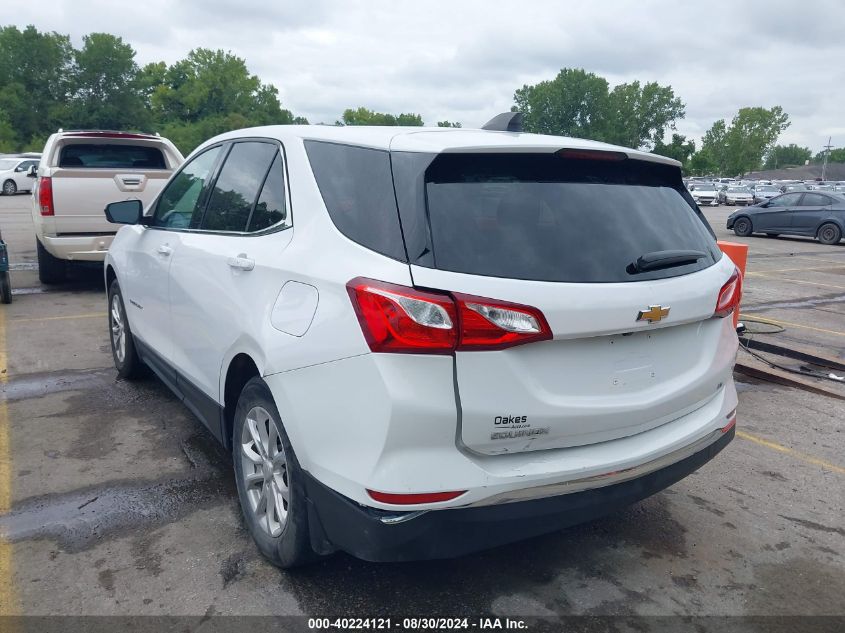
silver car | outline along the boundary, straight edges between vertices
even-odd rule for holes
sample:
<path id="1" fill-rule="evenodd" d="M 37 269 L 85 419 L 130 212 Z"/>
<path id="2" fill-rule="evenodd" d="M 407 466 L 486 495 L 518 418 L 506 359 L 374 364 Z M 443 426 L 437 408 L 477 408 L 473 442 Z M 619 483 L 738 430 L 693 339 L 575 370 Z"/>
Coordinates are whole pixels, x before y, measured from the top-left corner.
<path id="1" fill-rule="evenodd" d="M 724 202 L 728 205 L 741 205 L 746 206 L 754 203 L 754 195 L 751 190 L 746 187 L 728 187 L 724 193 Z"/>

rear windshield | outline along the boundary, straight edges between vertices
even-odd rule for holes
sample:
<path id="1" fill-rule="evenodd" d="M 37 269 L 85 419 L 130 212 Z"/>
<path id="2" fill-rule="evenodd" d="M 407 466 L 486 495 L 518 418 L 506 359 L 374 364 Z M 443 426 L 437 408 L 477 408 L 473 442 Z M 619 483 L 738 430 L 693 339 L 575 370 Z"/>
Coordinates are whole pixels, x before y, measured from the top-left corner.
<path id="1" fill-rule="evenodd" d="M 711 232 L 684 189 L 677 168 L 635 160 L 605 161 L 563 158 L 555 154 L 442 154 L 433 160 L 424 175 L 424 196 L 430 231 L 431 267 L 468 274 L 531 280 L 589 283 L 638 281 L 682 275 L 709 267 L 721 257 Z M 696 263 L 644 272 L 631 272 L 631 264 L 645 254 L 669 250 L 695 250 L 704 254 Z"/>
<path id="2" fill-rule="evenodd" d="M 88 143 L 67 145 L 61 149 L 58 167 L 67 168 L 98 168 L 121 169 L 166 169 L 166 164 L 161 150 L 155 147 L 139 145 L 119 144 L 103 144 Z"/>

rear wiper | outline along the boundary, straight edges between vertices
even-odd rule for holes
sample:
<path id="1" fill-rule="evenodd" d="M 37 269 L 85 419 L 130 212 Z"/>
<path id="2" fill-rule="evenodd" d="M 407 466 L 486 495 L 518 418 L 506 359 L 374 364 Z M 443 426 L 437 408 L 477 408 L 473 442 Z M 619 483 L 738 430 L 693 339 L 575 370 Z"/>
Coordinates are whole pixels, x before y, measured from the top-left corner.
<path id="1" fill-rule="evenodd" d="M 641 256 L 634 262 L 628 265 L 626 270 L 630 274 L 634 274 L 667 268 L 694 263 L 703 258 L 706 257 L 706 253 L 694 250 L 667 250 L 647 253 Z"/>

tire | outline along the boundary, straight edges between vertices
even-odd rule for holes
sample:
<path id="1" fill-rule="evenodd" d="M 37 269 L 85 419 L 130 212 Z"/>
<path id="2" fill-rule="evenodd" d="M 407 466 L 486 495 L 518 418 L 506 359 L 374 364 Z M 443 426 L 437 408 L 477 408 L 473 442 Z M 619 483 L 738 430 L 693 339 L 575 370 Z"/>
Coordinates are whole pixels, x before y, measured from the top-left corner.
<path id="1" fill-rule="evenodd" d="M 138 356 L 133 337 L 126 313 L 121 291 L 117 279 L 111 282 L 108 291 L 108 304 L 109 338 L 111 345 L 112 355 L 119 379 L 130 380 L 142 377 L 145 373 L 143 363 Z"/>
<path id="2" fill-rule="evenodd" d="M 9 179 L 4 182 L 2 187 L 2 191 L 3 195 L 15 195 L 18 190 L 15 181 Z"/>
<path id="3" fill-rule="evenodd" d="M 0 300 L 5 304 L 10 304 L 12 301 L 12 296 L 10 278 L 10 273 L 7 271 L 0 274 Z"/>
<path id="4" fill-rule="evenodd" d="M 836 224 L 829 222 L 820 226 L 820 227 L 817 233 L 817 237 L 820 243 L 827 245 L 834 245 L 839 243 L 842 238 L 842 231 Z"/>
<path id="5" fill-rule="evenodd" d="M 279 568 L 289 568 L 305 564 L 317 558 L 310 544 L 307 504 L 301 470 L 282 423 L 280 415 L 267 385 L 260 377 L 254 377 L 244 386 L 237 404 L 233 426 L 232 449 L 236 484 L 244 520 L 261 554 Z M 268 513 L 268 501 L 273 502 L 273 509 Z M 250 484 L 245 483 L 248 476 L 252 478 Z"/>
<path id="6" fill-rule="evenodd" d="M 740 216 L 734 221 L 733 228 L 736 235 L 742 237 L 749 237 L 753 232 L 753 226 L 751 220 L 746 216 Z"/>
<path id="7" fill-rule="evenodd" d="M 36 240 L 37 248 L 36 246 L 39 271 L 39 279 L 42 284 L 58 284 L 66 281 L 67 266 L 66 262 L 54 257 L 48 253 L 39 240 Z"/>

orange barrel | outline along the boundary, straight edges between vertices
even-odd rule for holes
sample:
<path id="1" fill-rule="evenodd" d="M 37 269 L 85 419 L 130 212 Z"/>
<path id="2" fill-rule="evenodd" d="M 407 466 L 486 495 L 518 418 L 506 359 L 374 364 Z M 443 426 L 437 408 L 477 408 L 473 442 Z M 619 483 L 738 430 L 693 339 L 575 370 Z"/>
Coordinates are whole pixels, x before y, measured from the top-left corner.
<path id="1" fill-rule="evenodd" d="M 744 283 L 748 253 L 748 245 L 746 244 L 719 240 L 717 243 L 723 253 L 729 257 L 739 269 Z M 738 323 L 740 310 L 738 308 L 734 314 L 733 319 L 735 328 Z"/>

